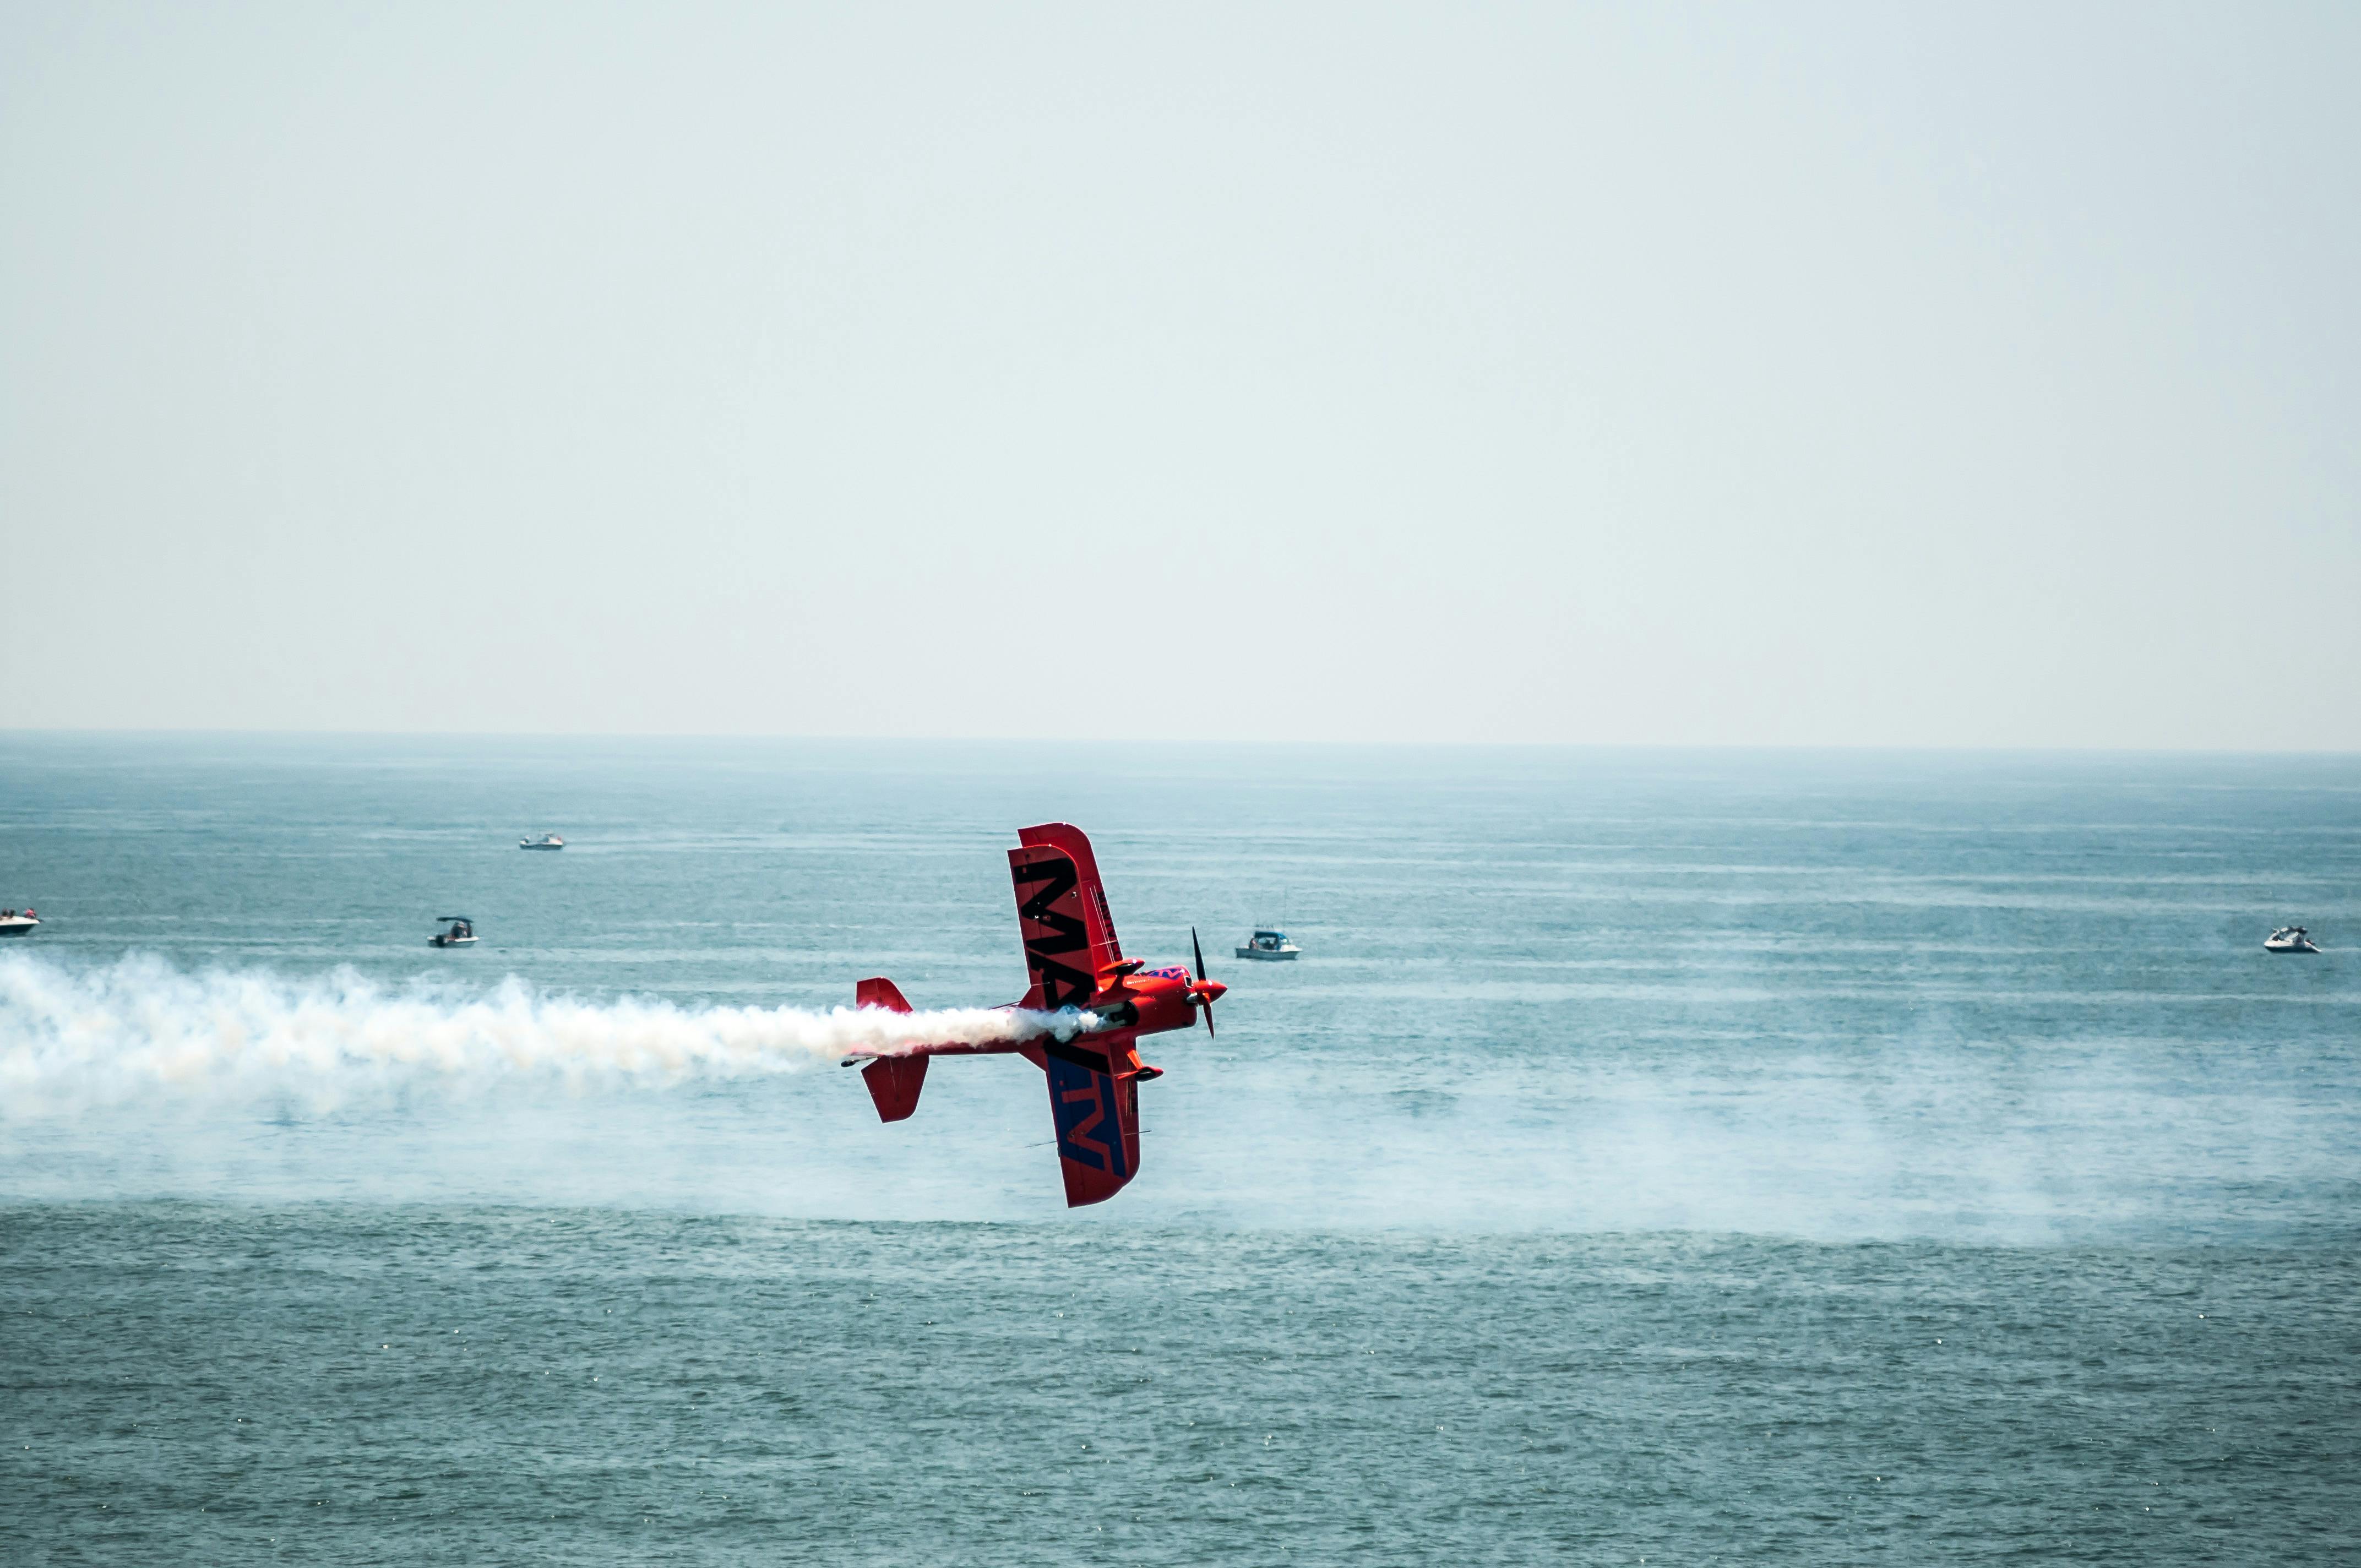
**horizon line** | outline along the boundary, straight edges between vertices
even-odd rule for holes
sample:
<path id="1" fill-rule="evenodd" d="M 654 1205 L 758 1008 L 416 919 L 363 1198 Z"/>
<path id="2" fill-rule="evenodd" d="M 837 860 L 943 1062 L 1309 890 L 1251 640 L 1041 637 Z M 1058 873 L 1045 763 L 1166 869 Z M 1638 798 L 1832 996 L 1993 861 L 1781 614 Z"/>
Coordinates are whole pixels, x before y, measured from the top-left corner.
<path id="1" fill-rule="evenodd" d="M 1108 736 L 1089 739 L 1089 744 L 1121 747 L 1213 747 L 1262 749 L 1444 751 L 1737 752 L 1811 752 L 2147 757 L 2361 758 L 2361 748 L 2313 748 L 2022 743 L 1854 741 L 1754 741 L 1289 739 L 1196 737 Z M 363 740 L 491 740 L 791 743 L 912 745 L 1038 746 L 1038 739 L 1004 735 L 882 735 L 840 732 L 359 729 L 100 726 L 96 727 L 0 727 L 0 737 Z"/>

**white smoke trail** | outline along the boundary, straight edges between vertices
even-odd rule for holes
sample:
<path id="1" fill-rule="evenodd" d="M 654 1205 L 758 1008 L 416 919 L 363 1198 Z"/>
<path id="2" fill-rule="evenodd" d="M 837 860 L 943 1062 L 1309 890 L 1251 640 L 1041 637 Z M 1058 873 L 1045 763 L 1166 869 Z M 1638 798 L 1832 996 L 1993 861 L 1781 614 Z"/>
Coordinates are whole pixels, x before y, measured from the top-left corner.
<path id="1" fill-rule="evenodd" d="M 898 1014 L 874 1009 L 685 1007 L 653 998 L 595 1003 L 543 994 L 513 976 L 487 992 L 467 992 L 444 983 L 388 987 L 346 969 L 306 981 L 257 970 L 180 971 L 153 958 L 137 957 L 81 972 L 30 956 L 0 957 L 0 1115 L 163 1094 L 283 1092 L 325 1106 L 363 1087 L 441 1080 L 463 1087 L 536 1075 L 581 1085 L 598 1080 L 656 1084 L 791 1072 L 857 1052 L 892 1054 L 928 1043 L 1005 1044 L 1088 1031 L 1097 1021 L 1089 1014 L 975 1008 Z"/>

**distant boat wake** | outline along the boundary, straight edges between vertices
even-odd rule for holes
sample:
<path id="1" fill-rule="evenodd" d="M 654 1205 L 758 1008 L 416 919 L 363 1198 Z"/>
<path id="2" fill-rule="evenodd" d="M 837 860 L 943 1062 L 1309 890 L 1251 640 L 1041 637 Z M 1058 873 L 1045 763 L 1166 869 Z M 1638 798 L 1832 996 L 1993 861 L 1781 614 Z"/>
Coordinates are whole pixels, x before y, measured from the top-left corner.
<path id="1" fill-rule="evenodd" d="M 33 956 L 0 957 L 0 1114 L 159 1095 L 277 1091 L 330 1104 L 349 1090 L 435 1079 L 460 1083 L 536 1078 L 575 1084 L 659 1084 L 781 1074 L 831 1061 L 852 1050 L 890 1053 L 928 1043 L 1011 1043 L 1087 1031 L 1097 1021 L 1089 1014 L 972 1008 L 897 1014 L 878 1010 L 683 1006 L 645 997 L 598 1003 L 544 994 L 512 976 L 487 992 L 465 992 L 446 984 L 382 985 L 346 969 L 307 981 L 257 970 L 181 971 L 154 958 L 132 957 L 103 968 L 79 971 Z"/>

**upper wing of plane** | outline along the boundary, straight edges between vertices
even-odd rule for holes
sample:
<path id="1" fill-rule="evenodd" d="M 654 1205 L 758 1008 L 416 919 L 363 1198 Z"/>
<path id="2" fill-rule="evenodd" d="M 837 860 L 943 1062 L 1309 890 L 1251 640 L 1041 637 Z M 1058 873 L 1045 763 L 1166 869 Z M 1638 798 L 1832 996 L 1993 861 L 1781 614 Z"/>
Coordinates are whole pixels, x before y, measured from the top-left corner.
<path id="1" fill-rule="evenodd" d="M 1045 824 L 1020 829 L 1021 848 L 1009 851 L 1023 945 L 1032 984 L 1021 1005 L 1049 1011 L 1084 1004 L 1097 991 L 1099 972 L 1121 958 L 1119 943 L 1087 836 L 1069 824 Z"/>

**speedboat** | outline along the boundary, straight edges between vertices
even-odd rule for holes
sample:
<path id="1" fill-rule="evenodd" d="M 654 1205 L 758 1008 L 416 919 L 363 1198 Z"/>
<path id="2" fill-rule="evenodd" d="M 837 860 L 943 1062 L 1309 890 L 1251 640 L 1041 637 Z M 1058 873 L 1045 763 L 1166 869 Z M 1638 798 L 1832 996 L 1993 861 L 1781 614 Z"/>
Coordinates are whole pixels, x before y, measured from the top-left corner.
<path id="1" fill-rule="evenodd" d="M 29 907 L 20 911 L 13 909 L 0 910 L 0 938 L 17 938 L 28 935 L 41 924 L 34 911 Z"/>
<path id="2" fill-rule="evenodd" d="M 1235 948 L 1236 957 L 1242 959 L 1279 960 L 1292 960 L 1299 957 L 1301 948 L 1290 940 L 1283 931 L 1259 927 L 1254 932 L 1249 944 Z"/>
<path id="3" fill-rule="evenodd" d="M 546 833 L 538 839 L 528 838 L 521 839 L 519 848 L 531 850 L 559 850 L 565 848 L 565 840 L 557 834 Z"/>
<path id="4" fill-rule="evenodd" d="M 2321 951 L 2310 939 L 2303 927 L 2283 927 L 2273 931 L 2263 945 L 2266 951 L 2281 954 L 2315 954 Z"/>
<path id="5" fill-rule="evenodd" d="M 477 940 L 470 919 L 463 916 L 436 917 L 445 927 L 429 938 L 430 945 L 438 948 L 466 947 L 475 945 Z"/>

